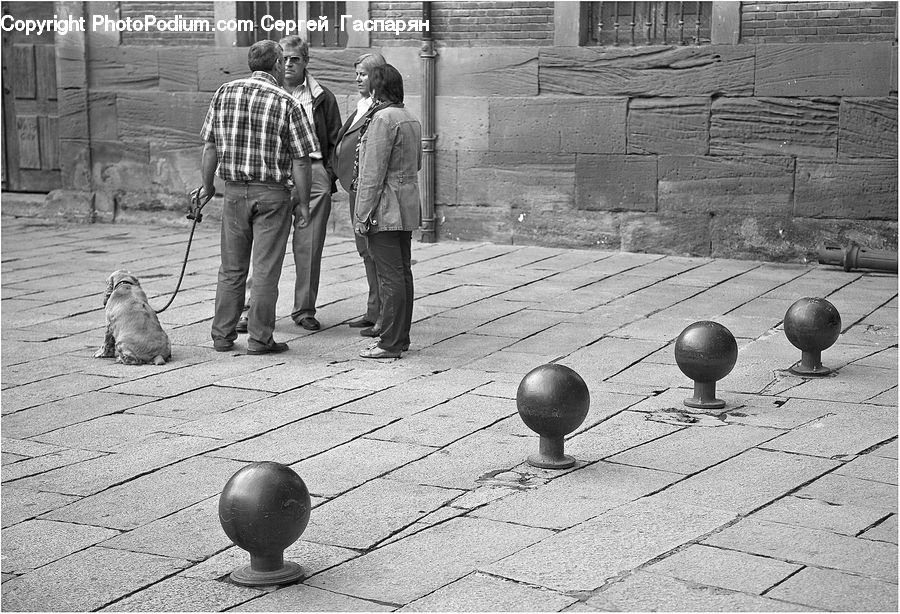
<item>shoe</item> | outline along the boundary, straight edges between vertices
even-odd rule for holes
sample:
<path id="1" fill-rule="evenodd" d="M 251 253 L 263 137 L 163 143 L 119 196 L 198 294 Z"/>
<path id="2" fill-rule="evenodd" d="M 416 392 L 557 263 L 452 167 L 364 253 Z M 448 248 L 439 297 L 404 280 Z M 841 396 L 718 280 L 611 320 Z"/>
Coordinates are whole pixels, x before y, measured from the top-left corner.
<path id="1" fill-rule="evenodd" d="M 370 327 L 374 326 L 375 322 L 370 321 L 363 316 L 362 317 L 352 320 L 348 322 L 348 326 L 352 328 L 361 328 Z"/>
<path id="2" fill-rule="evenodd" d="M 313 317 L 310 316 L 301 318 L 295 322 L 300 326 L 305 329 L 311 331 L 316 331 L 321 329 L 321 325 L 317 319 Z"/>
<path id="3" fill-rule="evenodd" d="M 400 358 L 402 352 L 398 351 L 391 351 L 380 348 L 376 344 L 376 346 L 362 350 L 359 354 L 362 358 L 383 359 L 389 359 Z"/>
<path id="4" fill-rule="evenodd" d="M 266 347 L 259 349 L 252 349 L 248 348 L 247 353 L 249 355 L 258 355 L 280 353 L 289 349 L 287 343 L 281 342 L 274 342 Z"/>
<path id="5" fill-rule="evenodd" d="M 248 333 L 248 319 L 249 321 L 248 315 L 242 314 L 234 330 L 238 333 Z"/>
<path id="6" fill-rule="evenodd" d="M 369 326 L 360 330 L 360 335 L 368 337 L 376 337 L 380 336 L 382 331 L 378 329 L 373 326 Z"/>
<path id="7" fill-rule="evenodd" d="M 214 341 L 213 348 L 218 352 L 224 352 L 231 351 L 234 346 L 233 342 L 221 340 Z"/>

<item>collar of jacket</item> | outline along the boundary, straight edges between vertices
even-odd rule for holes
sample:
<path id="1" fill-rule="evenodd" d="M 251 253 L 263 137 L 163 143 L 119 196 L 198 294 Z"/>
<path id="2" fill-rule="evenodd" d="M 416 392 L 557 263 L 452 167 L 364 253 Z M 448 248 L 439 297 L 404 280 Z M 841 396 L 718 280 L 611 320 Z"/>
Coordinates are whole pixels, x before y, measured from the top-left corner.
<path id="1" fill-rule="evenodd" d="M 315 100 L 323 94 L 323 88 L 318 83 L 316 79 L 311 75 L 309 71 L 306 71 L 306 76 L 305 81 L 293 89 L 292 94 L 296 93 L 297 89 L 303 86 L 304 83 L 309 87 L 312 99 Z"/>
<path id="2" fill-rule="evenodd" d="M 277 86 L 278 84 L 275 78 L 270 74 L 264 71 L 253 71 L 250 78 L 253 79 L 265 81 Z"/>

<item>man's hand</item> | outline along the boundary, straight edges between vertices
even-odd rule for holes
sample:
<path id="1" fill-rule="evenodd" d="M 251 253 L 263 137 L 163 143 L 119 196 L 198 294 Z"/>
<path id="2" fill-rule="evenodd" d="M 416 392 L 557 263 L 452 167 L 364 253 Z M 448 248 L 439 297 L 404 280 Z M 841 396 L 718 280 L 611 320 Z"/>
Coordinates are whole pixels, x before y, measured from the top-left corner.
<path id="1" fill-rule="evenodd" d="M 204 185 L 199 188 L 199 200 L 201 204 L 203 204 L 213 197 L 217 193 L 213 184 L 208 186 Z"/>
<path id="2" fill-rule="evenodd" d="M 367 235 L 369 229 L 366 223 L 357 221 L 355 224 L 355 230 L 356 234 L 363 235 L 363 236 Z"/>
<path id="3" fill-rule="evenodd" d="M 296 191 L 291 198 L 293 205 L 293 213 L 295 217 L 295 226 L 299 228 L 304 228 L 308 226 L 310 219 L 310 212 L 308 203 L 297 197 Z"/>

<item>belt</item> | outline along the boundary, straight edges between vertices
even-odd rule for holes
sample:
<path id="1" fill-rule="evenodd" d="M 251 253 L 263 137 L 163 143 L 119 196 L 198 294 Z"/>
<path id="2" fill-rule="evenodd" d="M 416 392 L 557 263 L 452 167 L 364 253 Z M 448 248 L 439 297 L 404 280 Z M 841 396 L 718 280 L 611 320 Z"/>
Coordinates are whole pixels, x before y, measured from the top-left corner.
<path id="1" fill-rule="evenodd" d="M 284 188 L 288 190 L 288 186 L 281 182 L 269 181 L 265 181 L 251 180 L 247 181 L 231 180 L 225 181 L 226 185 L 240 185 L 247 186 L 252 185 L 275 186 Z"/>

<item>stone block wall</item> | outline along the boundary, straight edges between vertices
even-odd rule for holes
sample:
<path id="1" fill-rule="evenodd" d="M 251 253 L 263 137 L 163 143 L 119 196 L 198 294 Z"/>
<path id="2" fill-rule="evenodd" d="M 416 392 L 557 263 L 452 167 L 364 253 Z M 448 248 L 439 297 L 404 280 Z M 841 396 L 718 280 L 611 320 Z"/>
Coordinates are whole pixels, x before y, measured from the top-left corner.
<path id="1" fill-rule="evenodd" d="M 812 258 L 819 244 L 855 241 L 874 249 L 897 249 L 897 123 L 896 44 L 890 42 L 630 47 L 493 46 L 438 45 L 436 65 L 436 212 L 438 240 L 480 240 L 690 255 L 796 261 Z M 199 132 L 211 94 L 221 83 L 246 74 L 246 48 L 101 45 L 92 45 L 83 63 L 75 63 L 86 81 L 68 79 L 79 73 L 62 70 L 61 158 L 66 160 L 68 188 L 92 191 L 98 220 L 124 219 L 148 211 L 161 218 L 182 219 L 189 191 L 199 183 Z M 337 95 L 344 116 L 356 108 L 353 62 L 363 49 L 312 49 L 310 70 Z M 422 69 L 418 43 L 379 47 L 404 76 L 408 107 L 420 114 Z M 345 196 L 339 191 L 331 231 L 350 234 Z"/>
<path id="2" fill-rule="evenodd" d="M 892 43 L 862 44 L 518 49 L 502 63 L 485 66 L 481 55 L 455 50 L 454 63 L 469 67 L 483 83 L 480 94 L 462 76 L 440 80 L 444 57 L 439 59 L 437 215 L 441 237 L 727 257 L 793 260 L 813 258 L 819 243 L 855 240 L 874 248 L 896 249 L 897 224 L 897 97 L 889 76 L 896 51 Z M 480 137 L 463 140 L 464 133 Z"/>

